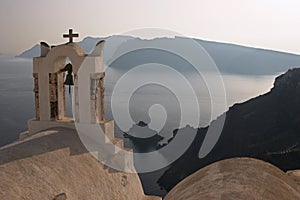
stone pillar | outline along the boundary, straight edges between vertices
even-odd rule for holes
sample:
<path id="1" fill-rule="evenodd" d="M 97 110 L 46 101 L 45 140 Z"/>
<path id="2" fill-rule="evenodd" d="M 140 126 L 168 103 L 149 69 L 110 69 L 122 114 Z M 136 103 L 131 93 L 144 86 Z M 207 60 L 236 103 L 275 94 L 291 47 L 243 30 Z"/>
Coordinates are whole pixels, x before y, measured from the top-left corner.
<path id="1" fill-rule="evenodd" d="M 65 94 L 64 77 L 65 73 L 61 73 L 57 74 L 57 92 L 58 110 L 58 114 L 57 119 L 59 120 L 63 120 L 65 118 L 66 114 L 66 109 Z"/>
<path id="2" fill-rule="evenodd" d="M 63 109 L 64 115 L 65 117 L 67 112 L 66 103 L 66 88 L 64 84 L 64 79 L 62 84 L 63 84 L 63 105 L 64 111 Z M 64 78 L 64 76 L 62 77 Z"/>
<path id="3" fill-rule="evenodd" d="M 105 116 L 104 103 L 104 99 L 105 95 L 104 97 L 105 91 L 104 82 L 105 72 L 102 72 L 100 78 L 97 88 L 98 94 L 97 109 L 98 107 L 98 117 L 99 115 L 98 119 L 101 121 L 105 121 Z"/>
<path id="4" fill-rule="evenodd" d="M 38 73 L 33 73 L 34 81 L 34 91 L 33 89 L 35 96 L 35 108 L 36 116 L 36 120 L 40 120 L 40 114 L 39 99 L 39 86 Z"/>
<path id="5" fill-rule="evenodd" d="M 79 123 L 80 122 L 79 115 L 79 105 L 78 90 L 78 78 L 77 74 L 74 74 L 74 106 L 75 122 Z"/>
<path id="6" fill-rule="evenodd" d="M 97 86 L 99 79 L 99 74 L 92 74 L 90 78 L 90 106 L 91 122 L 89 123 L 96 123 L 98 122 L 97 117 L 97 91 L 96 93 Z"/>
<path id="7" fill-rule="evenodd" d="M 90 88 L 90 103 L 91 119 L 91 123 L 96 123 L 103 122 L 105 121 L 104 106 L 104 90 L 105 92 L 104 85 L 104 78 L 105 74 L 104 72 L 102 73 L 96 73 L 91 75 Z"/>
<path id="8" fill-rule="evenodd" d="M 57 120 L 58 118 L 58 105 L 57 82 L 57 74 L 55 73 L 49 73 L 49 87 L 50 105 L 50 116 L 51 120 Z"/>
<path id="9" fill-rule="evenodd" d="M 104 72 L 102 73 L 96 73 L 91 75 L 90 88 L 90 102 L 91 108 L 90 106 L 91 114 L 91 123 L 96 123 L 103 122 L 105 121 L 104 106 L 104 90 L 105 92 L 104 84 L 104 80 L 105 74 Z"/>

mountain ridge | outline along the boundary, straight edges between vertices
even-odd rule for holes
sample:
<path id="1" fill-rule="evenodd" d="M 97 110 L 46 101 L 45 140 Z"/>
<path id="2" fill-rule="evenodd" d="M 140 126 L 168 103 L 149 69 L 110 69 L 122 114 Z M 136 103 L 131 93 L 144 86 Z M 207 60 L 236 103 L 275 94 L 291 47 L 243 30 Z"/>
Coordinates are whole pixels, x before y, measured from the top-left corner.
<path id="1" fill-rule="evenodd" d="M 103 38 L 93 37 L 87 37 L 77 43 L 85 52 L 90 53 L 98 41 L 105 39 L 105 56 L 104 60 L 106 64 L 114 67 L 118 69 L 123 69 L 128 70 L 134 67 L 135 60 L 142 59 L 140 65 L 151 62 L 158 63 L 159 59 L 164 63 L 168 63 L 171 67 L 178 68 L 174 67 L 179 61 L 175 59 L 183 59 L 179 56 L 171 58 L 166 55 L 162 55 L 157 49 L 152 49 L 150 52 L 149 49 L 141 49 L 137 52 L 130 52 L 132 55 L 126 55 L 125 58 L 118 58 L 111 63 L 109 58 L 112 58 L 115 52 L 123 47 L 129 47 L 133 49 L 141 45 L 148 44 L 161 44 L 168 49 L 170 44 L 179 48 L 185 44 L 190 40 L 193 40 L 203 47 L 213 60 L 221 72 L 224 73 L 258 75 L 277 74 L 288 70 L 289 69 L 300 66 L 300 55 L 290 53 L 245 46 L 236 44 L 224 43 L 213 41 L 208 41 L 199 39 L 182 37 L 166 38 L 156 38 L 147 40 L 129 36 L 124 36 L 116 35 Z M 26 58 L 39 57 L 39 45 L 35 45 L 34 47 L 18 55 L 18 57 Z M 188 70 L 189 66 L 185 65 L 181 68 Z M 186 53 L 193 53 L 194 49 L 191 47 L 190 52 Z M 144 58 L 150 58 L 153 60 L 148 60 Z M 124 68 L 124 63 L 128 66 Z M 123 62 L 118 62 L 118 60 Z"/>
<path id="2" fill-rule="evenodd" d="M 269 51 L 271 52 L 285 54 L 289 55 L 300 56 L 299 54 L 285 51 L 275 50 L 267 48 L 251 46 L 249 46 L 241 44 L 237 44 L 228 42 L 224 42 L 213 40 L 208 40 L 196 38 L 191 38 L 179 36 L 175 36 L 174 38 L 170 37 L 162 37 L 150 39 L 145 39 L 137 37 L 122 35 L 110 35 L 112 36 L 102 37 L 90 36 L 86 36 L 85 38 L 78 42 L 75 42 L 78 44 L 79 42 L 79 44 L 85 41 L 86 40 L 105 40 L 111 37 L 128 37 L 133 39 L 137 39 L 147 41 L 149 41 L 157 39 L 173 39 L 177 38 L 190 39 L 200 42 L 205 42 L 209 43 L 220 44 L 237 47 L 248 48 L 254 49 L 257 50 Z M 23 51 L 15 56 L 18 57 L 23 57 L 23 56 L 24 53 L 31 50 L 37 46 L 40 47 L 40 44 L 37 44 L 32 47 Z M 24 57 L 25 58 L 33 58 L 31 57 Z M 2 53 L 0 53 L 0 55 L 5 55 Z"/>

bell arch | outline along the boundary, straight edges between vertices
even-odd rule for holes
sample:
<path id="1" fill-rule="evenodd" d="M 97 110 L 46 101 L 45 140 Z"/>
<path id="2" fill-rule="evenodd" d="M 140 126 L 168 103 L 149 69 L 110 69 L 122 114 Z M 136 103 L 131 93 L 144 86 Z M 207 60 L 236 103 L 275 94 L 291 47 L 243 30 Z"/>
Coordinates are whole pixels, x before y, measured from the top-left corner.
<path id="1" fill-rule="evenodd" d="M 73 66 L 73 70 L 74 74 L 77 74 L 84 60 L 87 56 L 83 49 L 81 47 L 74 43 L 68 43 L 62 45 L 56 46 L 51 48 L 51 51 L 46 55 L 45 59 L 48 63 L 52 63 L 52 65 L 48 65 L 48 70 L 51 71 L 56 72 L 60 70 L 65 64 L 66 58 L 69 58 L 71 61 Z"/>
<path id="2" fill-rule="evenodd" d="M 94 50 L 91 54 L 87 55 L 79 46 L 74 43 L 68 43 L 53 47 L 44 42 L 41 43 L 41 56 L 33 59 L 33 71 L 34 83 L 35 103 L 36 115 L 35 119 L 29 120 L 28 124 L 30 133 L 34 133 L 53 127 L 62 127 L 75 128 L 74 120 L 78 123 L 91 124 L 99 123 L 106 127 L 111 127 L 108 132 L 112 132 L 113 120 L 107 121 L 104 116 L 104 58 L 103 53 L 104 45 L 104 41 L 100 41 L 96 46 Z M 75 108 L 74 113 L 75 118 L 66 118 L 66 110 L 64 80 L 64 74 L 61 72 L 66 71 L 66 63 L 67 57 L 72 64 L 73 79 L 74 85 L 74 101 L 73 103 Z"/>
<path id="3" fill-rule="evenodd" d="M 66 115 L 65 110 L 64 78 L 63 73 L 57 73 L 64 68 L 66 63 L 66 59 L 69 58 L 72 63 L 73 71 L 75 76 L 76 76 L 83 62 L 87 56 L 83 50 L 79 46 L 74 43 L 69 43 L 50 48 L 46 43 L 41 43 L 41 56 L 37 58 L 34 58 L 33 66 L 33 70 L 35 81 L 35 90 L 36 120 L 46 121 L 53 120 L 65 120 Z M 75 93 L 75 98 L 77 95 Z"/>

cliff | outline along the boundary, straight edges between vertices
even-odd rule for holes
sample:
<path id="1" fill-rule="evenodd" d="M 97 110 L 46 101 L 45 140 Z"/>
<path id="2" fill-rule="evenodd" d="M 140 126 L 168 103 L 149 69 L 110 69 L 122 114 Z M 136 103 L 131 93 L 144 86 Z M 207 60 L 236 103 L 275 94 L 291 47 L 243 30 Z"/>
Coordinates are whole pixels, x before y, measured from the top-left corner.
<path id="1" fill-rule="evenodd" d="M 199 128 L 195 140 L 183 156 L 170 166 L 170 167 L 159 180 L 160 185 L 167 190 L 171 190 L 175 185 L 188 176 L 200 169 L 210 164 L 227 158 L 240 157 L 249 157 L 261 159 L 271 163 L 285 171 L 292 170 L 300 168 L 300 103 L 300 69 L 293 69 L 276 78 L 273 88 L 268 93 L 252 99 L 246 102 L 232 106 L 226 114 L 226 119 L 221 136 L 214 148 L 204 159 L 198 159 L 198 153 L 208 128 Z"/>

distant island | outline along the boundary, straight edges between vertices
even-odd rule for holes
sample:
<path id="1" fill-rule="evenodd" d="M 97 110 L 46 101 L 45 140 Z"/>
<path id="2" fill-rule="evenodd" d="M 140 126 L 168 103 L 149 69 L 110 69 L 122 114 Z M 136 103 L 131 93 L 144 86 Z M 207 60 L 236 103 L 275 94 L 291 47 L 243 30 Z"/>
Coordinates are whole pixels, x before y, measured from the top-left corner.
<path id="1" fill-rule="evenodd" d="M 198 39 L 192 39 L 198 43 L 207 51 L 222 73 L 253 75 L 264 75 L 281 73 L 295 67 L 300 66 L 300 56 L 294 54 L 254 48 L 231 44 L 207 41 Z M 97 38 L 87 37 L 77 43 L 86 52 L 90 53 L 97 42 L 106 39 L 104 60 L 107 65 L 109 62 L 109 58 L 115 50 L 125 45 L 132 46 L 143 43 L 144 44 L 153 44 L 159 42 L 169 42 L 176 46 L 180 46 L 186 43 L 187 40 L 191 40 L 191 38 L 178 37 L 172 38 L 160 38 L 148 40 L 142 40 L 138 38 L 127 36 L 116 35 L 104 38 Z M 124 58 L 115 61 L 109 66 L 120 69 L 127 69 L 138 64 L 148 62 L 147 58 L 152 58 L 162 53 L 160 51 L 152 49 L 143 49 L 132 53 Z M 164 54 L 160 63 L 165 63 L 177 69 L 185 69 L 189 67 L 180 65 L 178 65 L 178 57 Z M 17 57 L 26 58 L 31 58 L 39 56 L 39 44 L 38 44 L 18 55 Z M 142 60 L 136 58 L 144 58 Z M 189 65 L 187 63 L 183 65 Z"/>

